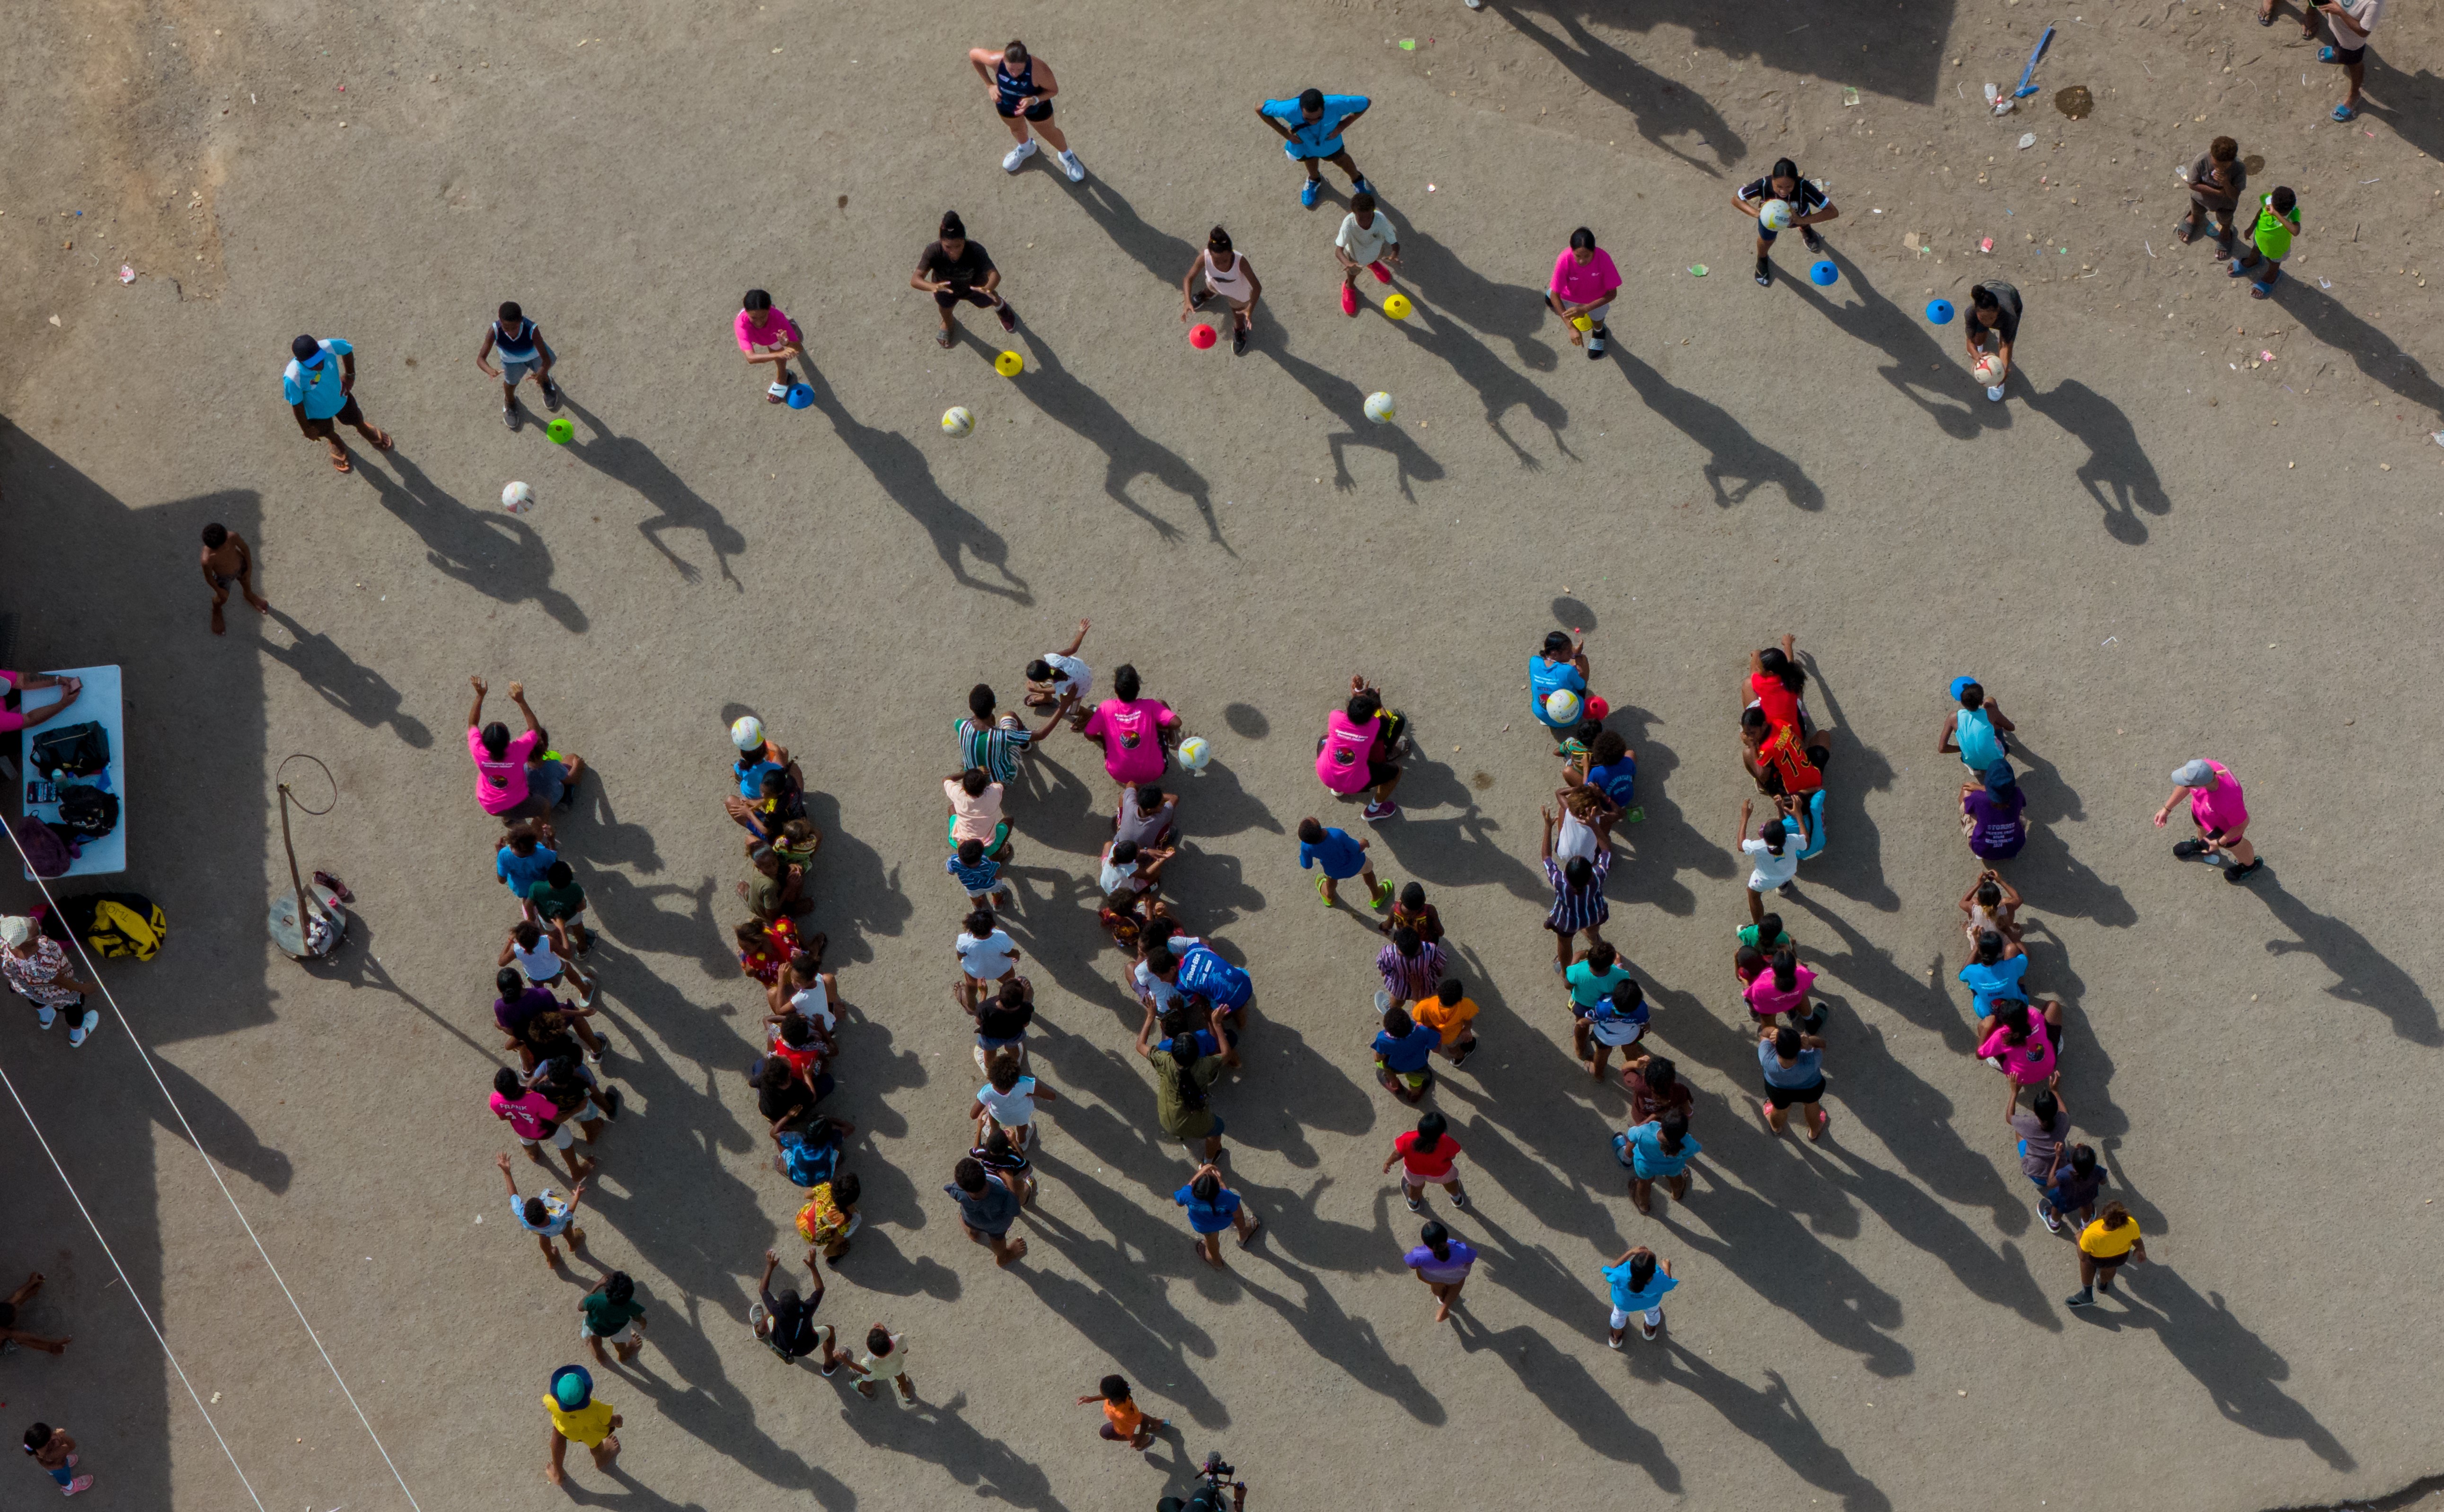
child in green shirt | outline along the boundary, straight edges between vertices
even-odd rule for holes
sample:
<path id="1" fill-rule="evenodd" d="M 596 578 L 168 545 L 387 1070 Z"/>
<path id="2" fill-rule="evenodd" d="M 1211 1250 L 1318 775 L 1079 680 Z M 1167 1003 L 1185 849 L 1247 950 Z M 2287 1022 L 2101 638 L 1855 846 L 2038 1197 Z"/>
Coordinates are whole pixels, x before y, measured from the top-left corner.
<path id="1" fill-rule="evenodd" d="M 2242 277 L 2263 263 L 2266 270 L 2253 281 L 2250 290 L 2252 298 L 2268 299 L 2280 275 L 2281 265 L 2302 225 L 2293 190 L 2280 186 L 2261 198 L 2261 208 L 2254 223 L 2246 235 L 2242 251 L 2229 264 L 2229 277 Z"/>

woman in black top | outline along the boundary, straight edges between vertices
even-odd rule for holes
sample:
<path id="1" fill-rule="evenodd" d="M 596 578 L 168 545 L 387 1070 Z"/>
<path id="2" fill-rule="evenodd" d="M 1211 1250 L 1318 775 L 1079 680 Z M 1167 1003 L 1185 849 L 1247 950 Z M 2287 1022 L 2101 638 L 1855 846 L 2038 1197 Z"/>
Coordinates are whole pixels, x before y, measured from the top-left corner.
<path id="1" fill-rule="evenodd" d="M 923 249 L 910 286 L 934 295 L 941 324 L 936 342 L 945 349 L 953 346 L 956 339 L 952 311 L 961 301 L 996 311 L 1004 331 L 1014 332 L 1017 322 L 1014 310 L 996 291 L 1002 275 L 981 244 L 968 239 L 961 217 L 954 211 L 943 215 L 938 231 L 940 239 Z"/>
<path id="2" fill-rule="evenodd" d="M 1756 224 L 1756 281 L 1760 286 L 1771 286 L 1769 249 L 1779 234 L 1758 218 L 1769 201 L 1782 201 L 1790 208 L 1790 225 L 1800 230 L 1808 251 L 1823 254 L 1826 246 L 1813 226 L 1838 218 L 1839 212 L 1823 191 L 1800 175 L 1793 159 L 1777 158 L 1768 175 L 1744 186 L 1735 194 L 1734 206 Z"/>

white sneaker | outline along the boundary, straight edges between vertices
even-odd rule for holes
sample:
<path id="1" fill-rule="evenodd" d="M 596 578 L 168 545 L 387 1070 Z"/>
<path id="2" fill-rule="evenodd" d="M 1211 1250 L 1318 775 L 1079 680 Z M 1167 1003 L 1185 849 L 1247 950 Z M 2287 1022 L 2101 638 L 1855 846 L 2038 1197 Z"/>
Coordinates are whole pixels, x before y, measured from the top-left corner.
<path id="1" fill-rule="evenodd" d="M 1057 155 L 1057 159 L 1071 182 L 1082 182 L 1086 175 L 1083 166 L 1073 151 L 1065 151 Z"/>
<path id="2" fill-rule="evenodd" d="M 2005 397 L 2005 389 L 2000 386 L 1990 386 L 1985 391 L 1990 401 L 1999 402 Z"/>
<path id="3" fill-rule="evenodd" d="M 1002 167 L 1006 173 L 1016 173 L 1027 159 L 1037 152 L 1037 142 L 1031 138 L 1008 153 L 1002 160 Z"/>
<path id="4" fill-rule="evenodd" d="M 72 1048 L 81 1046 L 91 1032 L 99 1025 L 99 1010 L 87 1009 L 77 1023 L 71 1027 L 67 1041 Z"/>
<path id="5" fill-rule="evenodd" d="M 57 1018 L 56 1008 L 46 1005 L 40 1005 L 37 1008 L 39 1027 L 46 1030 L 54 1025 Z"/>

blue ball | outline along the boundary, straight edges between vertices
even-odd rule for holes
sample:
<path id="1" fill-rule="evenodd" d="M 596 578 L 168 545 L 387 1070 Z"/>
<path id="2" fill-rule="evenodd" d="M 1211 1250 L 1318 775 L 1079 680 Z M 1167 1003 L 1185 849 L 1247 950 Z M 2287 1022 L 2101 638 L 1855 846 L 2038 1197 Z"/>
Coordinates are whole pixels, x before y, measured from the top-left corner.
<path id="1" fill-rule="evenodd" d="M 1930 302 L 1926 307 L 1925 313 L 1930 322 L 1938 325 L 1949 324 L 1954 317 L 1954 308 L 1949 301 L 1938 298 Z"/>
<path id="2" fill-rule="evenodd" d="M 1828 259 L 1817 261 L 1810 268 L 1810 276 L 1813 283 L 1821 286 L 1829 286 L 1838 280 L 1838 269 L 1835 264 Z"/>
<path id="3" fill-rule="evenodd" d="M 801 383 L 790 386 L 786 396 L 786 402 L 791 408 L 801 410 L 811 406 L 814 401 L 814 394 L 810 386 Z"/>

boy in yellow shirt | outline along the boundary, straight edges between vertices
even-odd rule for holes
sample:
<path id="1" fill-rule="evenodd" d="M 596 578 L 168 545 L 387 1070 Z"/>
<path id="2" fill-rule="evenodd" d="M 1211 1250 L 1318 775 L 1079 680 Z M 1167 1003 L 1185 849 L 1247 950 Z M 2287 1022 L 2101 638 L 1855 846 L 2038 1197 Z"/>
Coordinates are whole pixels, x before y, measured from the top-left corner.
<path id="1" fill-rule="evenodd" d="M 565 1484 L 564 1460 L 567 1444 L 574 1441 L 589 1448 L 598 1470 L 606 1468 L 621 1448 L 615 1430 L 624 1422 L 609 1404 L 592 1397 L 590 1374 L 581 1366 L 565 1365 L 552 1373 L 549 1391 L 542 1399 L 552 1420 L 546 1478 L 555 1487 Z"/>

